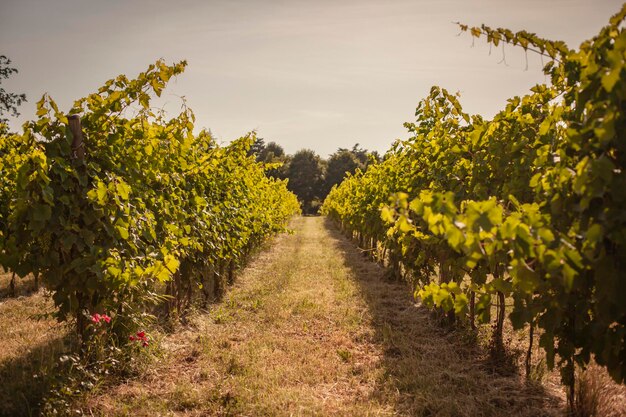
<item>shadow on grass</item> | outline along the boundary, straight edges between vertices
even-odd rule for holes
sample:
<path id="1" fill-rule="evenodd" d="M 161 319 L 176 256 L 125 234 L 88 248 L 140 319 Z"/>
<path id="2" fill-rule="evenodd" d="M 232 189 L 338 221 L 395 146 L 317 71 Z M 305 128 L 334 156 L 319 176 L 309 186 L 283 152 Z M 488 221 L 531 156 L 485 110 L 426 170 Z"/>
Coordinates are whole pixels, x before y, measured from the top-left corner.
<path id="1" fill-rule="evenodd" d="M 34 277 L 30 275 L 24 278 L 15 277 L 15 292 L 13 293 L 10 287 L 10 285 L 12 274 L 8 272 L 4 272 L 0 269 L 0 300 L 8 298 L 15 298 L 23 296 L 29 296 L 37 292 Z"/>
<path id="2" fill-rule="evenodd" d="M 438 325 L 427 309 L 416 306 L 409 287 L 404 282 L 391 282 L 383 278 L 384 270 L 378 265 L 365 259 L 356 246 L 340 233 L 330 220 L 326 219 L 325 226 L 338 251 L 344 256 L 345 264 L 353 273 L 359 290 L 366 302 L 376 330 L 373 342 L 382 345 L 384 354 L 381 362 L 383 372 L 376 382 L 376 387 L 371 399 L 380 402 L 392 402 L 397 415 L 442 416 L 547 416 L 562 415 L 561 400 L 547 392 L 540 384 L 528 383 L 516 373 L 500 372 L 484 349 L 480 348 L 468 332 L 463 330 L 445 329 Z"/>
<path id="3" fill-rule="evenodd" d="M 71 343 L 69 336 L 60 336 L 56 338 L 49 339 L 42 343 L 29 349 L 22 356 L 9 358 L 0 363 L 0 416 L 35 416 L 40 415 L 43 400 L 53 386 L 63 383 L 64 372 L 58 373 L 59 357 L 70 350 Z"/>

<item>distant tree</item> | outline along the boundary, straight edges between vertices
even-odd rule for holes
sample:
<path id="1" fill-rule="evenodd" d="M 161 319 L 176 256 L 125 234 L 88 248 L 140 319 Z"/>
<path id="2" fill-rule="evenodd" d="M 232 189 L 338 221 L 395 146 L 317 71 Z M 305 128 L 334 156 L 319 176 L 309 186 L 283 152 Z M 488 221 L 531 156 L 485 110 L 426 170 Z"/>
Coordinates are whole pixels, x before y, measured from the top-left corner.
<path id="1" fill-rule="evenodd" d="M 373 162 L 377 162 L 375 163 L 381 162 L 382 158 L 378 152 L 376 151 L 372 151 L 368 153 L 368 157 L 369 156 L 366 166 L 368 166 Z"/>
<path id="2" fill-rule="evenodd" d="M 0 123 L 4 123 L 8 122 L 8 119 L 2 116 L 8 114 L 15 117 L 19 116 L 19 112 L 17 111 L 17 107 L 27 100 L 25 94 L 20 94 L 10 93 L 0 86 Z M 3 79 L 8 79 L 13 73 L 18 73 L 18 69 L 11 67 L 11 60 L 4 55 L 0 55 L 0 85 Z"/>
<path id="3" fill-rule="evenodd" d="M 357 169 L 366 170 L 368 165 L 375 161 L 379 161 L 381 157 L 375 152 L 370 152 L 360 147 L 357 142 L 351 149 L 341 148 L 331 155 L 327 161 L 320 158 L 314 151 L 306 149 L 301 150 L 292 156 L 286 155 L 284 149 L 274 141 L 265 144 L 263 140 L 257 139 L 250 154 L 255 154 L 257 162 L 270 163 L 283 163 L 281 167 L 267 169 L 266 174 L 277 179 L 289 179 L 288 188 L 297 195 L 302 207 L 304 214 L 316 214 L 319 207 L 334 184 L 340 183 L 345 177 L 347 173 L 354 173 Z"/>
<path id="4" fill-rule="evenodd" d="M 279 167 L 266 169 L 265 173 L 269 177 L 284 179 L 287 177 L 286 169 L 290 158 L 285 153 L 283 148 L 275 142 L 270 142 L 266 145 L 263 138 L 256 138 L 255 142 L 253 143 L 248 152 L 248 156 L 254 156 L 257 162 L 268 163 L 266 164 L 275 163 L 283 164 Z"/>
<path id="5" fill-rule="evenodd" d="M 274 142 L 269 142 L 258 154 L 257 160 L 259 161 L 270 162 L 277 158 L 285 157 L 285 151 L 281 146 Z"/>
<path id="6" fill-rule="evenodd" d="M 264 151 L 265 147 L 264 139 L 262 138 L 257 137 L 252 145 L 248 151 L 248 156 L 256 155 L 257 161 L 259 160 L 259 155 Z"/>
<path id="7" fill-rule="evenodd" d="M 266 170 L 266 175 L 270 177 L 281 179 L 287 178 L 287 170 L 290 159 L 285 153 L 284 149 L 281 146 L 274 142 L 269 142 L 257 156 L 257 162 L 272 163 L 278 163 L 283 164 L 279 167 Z"/>
<path id="8" fill-rule="evenodd" d="M 353 174 L 358 169 L 365 170 L 365 163 L 352 151 L 344 148 L 340 148 L 335 153 L 331 154 L 327 162 L 327 168 L 325 178 L 324 194 L 326 195 L 334 185 L 342 182 L 347 173 Z"/>
<path id="9" fill-rule="evenodd" d="M 347 173 L 354 174 L 358 168 L 364 172 L 371 163 L 380 161 L 380 155 L 376 152 L 371 152 L 360 147 L 357 142 L 351 149 L 339 148 L 335 153 L 331 154 L 327 162 L 327 169 L 325 177 L 324 198 L 335 184 L 342 182 Z"/>
<path id="10" fill-rule="evenodd" d="M 303 214 L 316 214 L 321 198 L 323 198 L 324 164 L 318 155 L 313 150 L 304 149 L 295 153 L 292 158 L 287 169 L 288 187 L 298 198 L 302 205 Z"/>
<path id="11" fill-rule="evenodd" d="M 353 147 L 350 152 L 355 156 L 364 167 L 368 164 L 368 157 L 369 153 L 367 150 L 360 147 L 359 143 L 356 143 Z"/>
<path id="12" fill-rule="evenodd" d="M 369 151 L 360 147 L 358 143 L 353 146 L 351 151 L 354 155 L 361 163 L 365 170 L 373 161 L 380 162 L 381 158 L 377 151 Z"/>

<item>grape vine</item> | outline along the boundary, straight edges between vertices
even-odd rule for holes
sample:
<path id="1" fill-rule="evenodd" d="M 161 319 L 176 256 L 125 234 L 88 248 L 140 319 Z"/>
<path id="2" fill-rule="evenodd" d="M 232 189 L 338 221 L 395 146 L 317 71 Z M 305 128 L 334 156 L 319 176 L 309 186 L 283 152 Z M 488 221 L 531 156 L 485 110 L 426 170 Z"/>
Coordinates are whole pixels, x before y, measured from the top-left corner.
<path id="1" fill-rule="evenodd" d="M 219 146 L 207 131 L 193 134 L 194 114 L 184 106 L 180 114 L 172 118 L 149 107 L 152 95 L 159 96 L 171 78 L 183 72 L 186 62 L 181 62 L 170 66 L 159 60 L 133 80 L 122 75 L 107 82 L 95 93 L 76 101 L 68 113 L 62 112 L 50 97 L 45 96 L 37 104 L 37 119 L 26 123 L 22 134 L 1 133 L 0 138 L 0 174 L 4 179 L 0 187 L 0 266 L 23 276 L 32 273 L 39 274 L 47 288 L 52 291 L 59 319 L 75 318 L 79 334 L 85 342 L 90 317 L 95 313 L 110 312 L 117 332 L 124 341 L 137 327 L 134 321 L 149 303 L 166 293 L 169 314 L 180 314 L 199 288 L 209 298 L 222 290 L 225 282 L 259 244 L 272 234 L 285 230 L 287 220 L 300 210 L 296 197 L 286 189 L 286 182 L 265 177 L 264 166 L 246 155 L 256 136 L 249 134 L 224 147 Z M 68 122 L 79 115 L 82 123 L 83 142 L 78 149 Z"/>
<path id="2" fill-rule="evenodd" d="M 545 350 L 549 366 L 558 365 L 572 401 L 576 366 L 584 367 L 593 358 L 619 382 L 626 381 L 626 161 L 626 32 L 622 26 L 626 13 L 625 5 L 593 39 L 583 42 L 578 50 L 571 50 L 562 42 L 550 42 L 530 33 L 461 25 L 461 29 L 496 46 L 503 42 L 536 52 L 551 59 L 544 68 L 552 83 L 536 86 L 524 97 L 514 97 L 491 121 L 464 113 L 457 96 L 435 86 L 416 109 L 416 122 L 404 124 L 413 137 L 395 143 L 382 162 L 348 179 L 331 191 L 323 206 L 323 212 L 337 221 L 343 229 L 385 252 L 393 271 L 416 282 L 416 295 L 425 305 L 447 311 L 453 320 L 487 323 L 491 321 L 492 304 L 498 306 L 494 335 L 495 348 L 502 348 L 502 327 L 507 314 L 516 330 L 529 325 L 532 345 L 533 329 L 539 329 L 539 344 Z M 505 300 L 512 300 L 513 308 L 505 309 Z"/>

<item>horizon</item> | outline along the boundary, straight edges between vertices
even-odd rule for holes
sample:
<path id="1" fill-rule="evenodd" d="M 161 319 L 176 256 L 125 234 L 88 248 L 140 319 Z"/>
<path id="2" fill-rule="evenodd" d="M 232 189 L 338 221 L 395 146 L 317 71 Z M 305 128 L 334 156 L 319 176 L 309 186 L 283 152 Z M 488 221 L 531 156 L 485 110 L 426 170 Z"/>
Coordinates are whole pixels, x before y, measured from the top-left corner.
<path id="1" fill-rule="evenodd" d="M 312 149 L 324 159 L 339 148 L 350 148 L 357 143 L 365 149 L 383 154 L 396 139 L 409 137 L 402 123 L 412 121 L 415 107 L 434 84 L 461 94 L 460 100 L 466 112 L 491 117 L 506 104 L 508 98 L 526 93 L 533 85 L 545 82 L 541 58 L 534 54 L 524 55 L 520 48 L 505 47 L 506 65 L 501 62 L 502 50 L 490 50 L 484 40 L 473 40 L 469 34 L 461 34 L 453 21 L 534 32 L 548 39 L 565 41 L 571 49 L 596 34 L 621 5 L 621 1 L 473 1 L 393 1 L 382 4 L 376 1 L 321 2 L 281 1 L 184 1 L 175 5 L 160 1 L 109 2 L 105 3 L 62 0 L 57 2 L 4 0 L 0 8 L 0 36 L 6 41 L 3 51 L 19 71 L 2 84 L 9 92 L 26 93 L 28 102 L 19 107 L 21 117 L 9 119 L 12 130 L 34 117 L 35 103 L 47 92 L 66 111 L 75 100 L 94 91 L 106 81 L 122 73 L 131 78 L 161 57 L 169 63 L 185 59 L 189 64 L 184 74 L 173 80 L 154 105 L 176 114 L 183 95 L 196 116 L 196 129 L 208 128 L 223 144 L 254 130 L 266 143 L 277 142 L 290 155 L 301 149 Z"/>

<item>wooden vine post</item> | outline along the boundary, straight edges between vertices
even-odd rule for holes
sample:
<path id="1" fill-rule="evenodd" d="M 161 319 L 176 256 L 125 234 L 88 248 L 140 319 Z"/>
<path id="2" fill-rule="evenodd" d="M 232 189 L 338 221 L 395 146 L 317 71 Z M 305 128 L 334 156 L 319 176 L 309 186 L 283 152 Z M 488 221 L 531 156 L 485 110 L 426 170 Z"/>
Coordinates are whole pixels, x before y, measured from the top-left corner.
<path id="1" fill-rule="evenodd" d="M 82 162 L 84 161 L 84 139 L 81 125 L 80 116 L 76 114 L 68 116 L 70 132 L 71 131 L 73 140 L 72 141 L 72 159 Z"/>
<path id="2" fill-rule="evenodd" d="M 84 164 L 84 138 L 81 123 L 80 116 L 76 114 L 68 116 L 69 128 L 72 135 L 71 158 L 76 167 Z M 77 322 L 77 330 L 80 337 L 83 351 L 84 352 L 86 348 L 87 336 L 86 332 L 88 323 L 85 316 L 84 311 L 87 306 L 85 304 L 85 295 L 80 291 L 77 295 L 79 308 L 76 318 Z"/>

